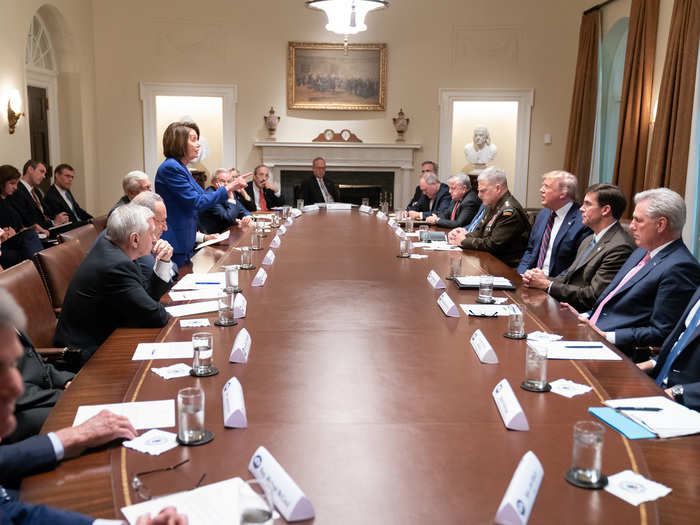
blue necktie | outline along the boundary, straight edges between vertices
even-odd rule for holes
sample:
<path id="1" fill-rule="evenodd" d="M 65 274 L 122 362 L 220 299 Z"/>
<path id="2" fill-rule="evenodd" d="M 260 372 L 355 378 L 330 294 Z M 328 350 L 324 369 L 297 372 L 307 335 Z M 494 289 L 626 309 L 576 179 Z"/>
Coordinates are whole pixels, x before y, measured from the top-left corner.
<path id="1" fill-rule="evenodd" d="M 700 320 L 700 308 L 698 308 L 687 327 L 675 344 L 667 357 L 661 370 L 656 379 L 656 383 L 660 386 L 662 386 L 664 381 L 667 377 L 675 360 L 690 340 Z"/>
<path id="2" fill-rule="evenodd" d="M 596 245 L 596 241 L 595 236 L 594 236 L 589 246 L 579 260 L 580 261 L 578 262 L 586 260 L 585 259 L 595 246 Z"/>
<path id="3" fill-rule="evenodd" d="M 467 228 L 467 232 L 472 232 L 478 225 L 481 221 L 484 215 L 487 207 L 482 204 L 476 215 L 472 221 Z"/>

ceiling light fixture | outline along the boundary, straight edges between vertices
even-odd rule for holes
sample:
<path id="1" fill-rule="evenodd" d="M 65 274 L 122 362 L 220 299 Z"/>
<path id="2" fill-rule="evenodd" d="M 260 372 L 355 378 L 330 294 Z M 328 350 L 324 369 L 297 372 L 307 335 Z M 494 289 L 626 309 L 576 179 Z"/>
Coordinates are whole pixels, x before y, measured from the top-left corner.
<path id="1" fill-rule="evenodd" d="M 365 17 L 370 11 L 387 8 L 390 4 L 385 0 L 306 0 L 304 4 L 308 7 L 321 10 L 325 12 L 329 23 L 325 26 L 326 30 L 345 36 L 345 46 L 347 51 L 347 45 L 348 35 L 353 35 L 366 30 Z"/>

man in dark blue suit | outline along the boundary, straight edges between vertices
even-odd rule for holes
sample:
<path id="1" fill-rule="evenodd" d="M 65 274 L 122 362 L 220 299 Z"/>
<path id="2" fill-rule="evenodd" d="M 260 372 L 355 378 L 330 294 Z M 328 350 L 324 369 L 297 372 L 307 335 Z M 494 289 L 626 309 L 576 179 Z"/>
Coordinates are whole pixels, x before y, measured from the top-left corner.
<path id="1" fill-rule="evenodd" d="M 434 214 L 426 218 L 427 223 L 438 227 L 451 229 L 465 226 L 470 223 L 481 205 L 481 201 L 478 197 L 475 191 L 471 189 L 468 177 L 464 173 L 460 173 L 451 177 L 448 181 L 449 190 L 452 200 L 441 216 Z"/>
<path id="2" fill-rule="evenodd" d="M 266 212 L 272 208 L 285 205 L 279 189 L 269 178 L 269 168 L 262 164 L 255 167 L 253 171 L 253 180 L 249 182 L 245 190 L 239 191 L 240 203 L 249 211 L 262 211 Z"/>
<path id="3" fill-rule="evenodd" d="M 582 316 L 582 320 L 587 321 L 610 342 L 632 356 L 635 347 L 658 346 L 662 344 L 673 328 L 700 282 L 700 265 L 686 247 L 680 237 L 686 214 L 685 203 L 678 194 L 667 188 L 659 188 L 638 193 L 635 197 L 635 208 L 630 230 L 638 247 L 632 254 L 594 304 L 589 317 Z"/>
<path id="4" fill-rule="evenodd" d="M 235 197 L 235 192 L 230 191 L 228 200 L 222 203 L 217 204 L 199 213 L 199 230 L 207 234 L 217 234 L 235 225 L 247 225 L 251 223 L 253 218 L 251 214 Z M 233 175 L 227 170 L 220 167 L 215 173 L 212 179 L 213 186 L 211 186 L 205 190 L 210 193 L 214 192 L 219 188 L 225 186 L 233 181 Z"/>
<path id="5" fill-rule="evenodd" d="M 651 360 L 638 364 L 639 368 L 649 373 L 666 392 L 671 397 L 688 407 L 700 411 L 700 288 L 698 288 L 689 303 L 670 335 L 666 339 L 656 360 Z"/>
<path id="6" fill-rule="evenodd" d="M 580 205 L 574 201 L 577 193 L 577 178 L 566 171 L 551 171 L 543 176 L 543 182 L 540 189 L 541 203 L 544 207 L 537 215 L 530 235 L 527 248 L 517 269 L 519 274 L 523 274 L 528 270 L 534 268 L 542 270 L 546 276 L 555 277 L 570 266 L 576 256 L 577 250 L 582 240 L 591 234 L 591 230 L 582 223 Z"/>
<path id="7" fill-rule="evenodd" d="M 407 206 L 406 211 L 417 211 L 421 212 L 428 211 L 429 201 L 423 193 L 419 184 L 415 189 L 414 195 Z M 421 176 L 419 182 L 428 174 L 431 173 L 438 175 L 438 164 L 433 161 L 428 160 L 421 163 Z"/>
<path id="8" fill-rule="evenodd" d="M 408 210 L 408 216 L 414 219 L 425 219 L 434 214 L 441 217 L 449 206 L 451 199 L 449 188 L 446 184 L 440 182 L 437 175 L 433 173 L 427 173 L 421 180 L 419 185 L 422 192 L 427 201 L 426 211 L 420 211 Z"/>
<path id="9" fill-rule="evenodd" d="M 93 218 L 92 215 L 81 208 L 70 191 L 75 175 L 74 169 L 68 164 L 59 164 L 54 171 L 54 183 L 47 191 L 44 201 L 47 212 L 50 217 L 56 216 L 63 211 L 68 217 L 69 221 L 75 223 L 81 221 L 87 221 Z"/>

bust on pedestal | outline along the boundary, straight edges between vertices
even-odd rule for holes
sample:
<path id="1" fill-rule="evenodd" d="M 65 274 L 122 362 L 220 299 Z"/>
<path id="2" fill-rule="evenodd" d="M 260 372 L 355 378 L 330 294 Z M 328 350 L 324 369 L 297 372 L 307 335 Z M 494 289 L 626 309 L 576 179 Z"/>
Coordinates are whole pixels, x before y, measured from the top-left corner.
<path id="1" fill-rule="evenodd" d="M 478 126 L 474 128 L 473 137 L 473 142 L 466 145 L 464 150 L 466 158 L 469 164 L 465 167 L 464 172 L 475 178 L 486 168 L 488 163 L 494 159 L 497 153 L 497 149 L 496 145 L 491 143 L 491 139 L 488 129 L 484 126 Z"/>

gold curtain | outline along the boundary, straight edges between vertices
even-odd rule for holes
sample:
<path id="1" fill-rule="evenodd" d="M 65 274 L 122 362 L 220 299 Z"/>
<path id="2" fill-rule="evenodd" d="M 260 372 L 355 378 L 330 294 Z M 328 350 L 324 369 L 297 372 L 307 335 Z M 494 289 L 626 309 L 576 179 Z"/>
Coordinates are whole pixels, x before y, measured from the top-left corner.
<path id="1" fill-rule="evenodd" d="M 583 14 L 580 28 L 578 53 L 567 140 L 564 162 L 564 169 L 576 175 L 580 182 L 579 187 L 581 192 L 587 185 L 589 178 L 595 127 L 597 90 L 598 86 L 598 55 L 600 24 L 600 10 L 596 9 L 588 13 Z"/>
<path id="2" fill-rule="evenodd" d="M 659 0 L 632 0 L 624 70 L 616 157 L 612 182 L 621 188 L 628 201 L 632 203 L 633 195 L 643 189 L 645 180 L 645 170 L 648 145 L 654 60 L 659 10 Z M 633 206 L 628 206 L 624 216 L 630 217 Z"/>
<path id="3" fill-rule="evenodd" d="M 700 0 L 675 0 L 663 73 L 661 83 L 648 166 L 644 188 L 665 187 L 672 189 L 682 196 L 685 192 L 688 157 L 692 120 L 698 49 L 698 43 L 700 36 Z"/>

